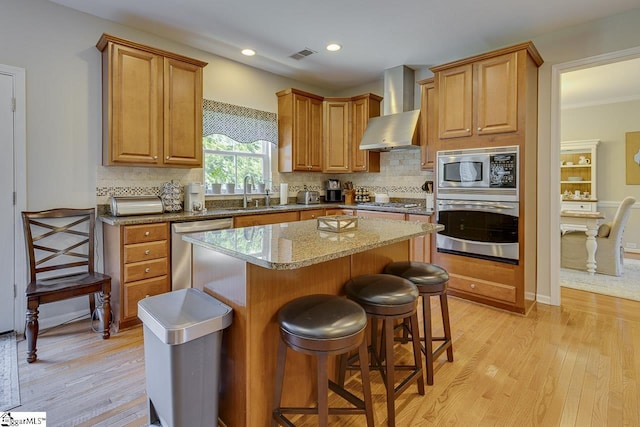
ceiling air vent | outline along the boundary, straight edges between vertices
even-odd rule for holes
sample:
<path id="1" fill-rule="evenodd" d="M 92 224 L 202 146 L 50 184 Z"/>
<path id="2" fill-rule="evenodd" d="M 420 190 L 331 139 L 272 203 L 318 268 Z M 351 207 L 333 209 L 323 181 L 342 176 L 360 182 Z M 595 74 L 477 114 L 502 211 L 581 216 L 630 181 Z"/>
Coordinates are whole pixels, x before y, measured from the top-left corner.
<path id="1" fill-rule="evenodd" d="M 299 60 L 316 53 L 317 52 L 307 48 L 304 49 L 291 55 L 290 57 L 294 59 Z"/>

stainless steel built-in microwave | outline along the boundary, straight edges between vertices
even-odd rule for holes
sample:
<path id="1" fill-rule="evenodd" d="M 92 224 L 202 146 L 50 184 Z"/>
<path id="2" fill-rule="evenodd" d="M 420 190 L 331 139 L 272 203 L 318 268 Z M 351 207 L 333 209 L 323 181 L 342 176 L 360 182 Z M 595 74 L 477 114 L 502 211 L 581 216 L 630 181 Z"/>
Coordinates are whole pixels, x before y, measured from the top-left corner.
<path id="1" fill-rule="evenodd" d="M 437 156 L 437 184 L 436 191 L 438 199 L 491 200 L 518 201 L 518 146 L 513 146 L 476 149 L 438 151 Z"/>

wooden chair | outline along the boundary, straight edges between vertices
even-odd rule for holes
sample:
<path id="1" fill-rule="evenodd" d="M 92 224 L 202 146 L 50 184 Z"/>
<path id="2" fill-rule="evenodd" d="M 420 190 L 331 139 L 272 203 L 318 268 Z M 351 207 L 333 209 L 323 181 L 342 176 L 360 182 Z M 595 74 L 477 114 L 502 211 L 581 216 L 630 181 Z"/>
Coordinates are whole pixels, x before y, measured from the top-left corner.
<path id="1" fill-rule="evenodd" d="M 30 269 L 29 283 L 26 288 L 27 306 L 25 335 L 27 342 L 27 362 L 31 363 L 36 360 L 36 343 L 39 329 L 38 318 L 38 305 L 89 294 L 91 315 L 95 308 L 95 292 L 101 292 L 102 306 L 100 315 L 103 339 L 108 339 L 110 335 L 109 329 L 111 312 L 110 301 L 111 277 L 94 271 L 94 237 L 95 217 L 94 208 L 90 209 L 55 209 L 38 212 L 22 212 L 27 258 Z"/>

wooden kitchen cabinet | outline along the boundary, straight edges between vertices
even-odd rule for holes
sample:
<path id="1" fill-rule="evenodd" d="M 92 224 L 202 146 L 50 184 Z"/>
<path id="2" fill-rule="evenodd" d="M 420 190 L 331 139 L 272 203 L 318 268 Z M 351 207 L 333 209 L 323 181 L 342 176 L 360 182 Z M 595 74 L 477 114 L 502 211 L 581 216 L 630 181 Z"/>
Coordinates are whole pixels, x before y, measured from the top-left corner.
<path id="1" fill-rule="evenodd" d="M 543 61 L 533 43 L 526 42 L 430 68 L 434 72 L 435 96 L 435 105 L 438 127 L 435 143 L 436 151 L 511 146 L 518 147 L 518 194 L 519 198 L 518 241 L 519 260 L 515 263 L 504 263 L 465 255 L 434 251 L 431 255 L 433 262 L 448 270 L 450 278 L 449 284 L 450 294 L 522 314 L 528 313 L 535 303 L 537 292 L 537 233 L 538 190 L 537 186 L 538 70 Z"/>
<path id="2" fill-rule="evenodd" d="M 277 93 L 278 99 L 278 152 L 279 172 L 308 171 L 316 171 L 321 172 L 323 167 L 323 97 L 291 88 Z"/>
<path id="3" fill-rule="evenodd" d="M 146 297 L 170 291 L 170 258 L 169 223 L 163 223 L 117 226 L 103 224 L 103 229 L 105 260 L 105 273 L 112 277 L 112 306 L 114 314 L 114 321 L 119 322 L 119 328 L 125 328 L 140 323 L 137 314 L 137 304 L 139 300 Z"/>
<path id="4" fill-rule="evenodd" d="M 326 173 L 341 173 L 350 172 L 352 167 L 351 164 L 350 127 L 350 109 L 351 106 L 349 98 L 332 98 L 324 100 L 324 143 L 323 147 L 324 155 L 324 167 L 323 171 Z"/>
<path id="5" fill-rule="evenodd" d="M 202 69 L 207 63 L 109 35 L 104 33 L 96 45 L 102 53 L 103 119 L 103 165 L 178 167 L 202 167 Z"/>
<path id="6" fill-rule="evenodd" d="M 410 260 L 420 262 L 431 263 L 431 233 L 422 236 L 413 238 L 411 241 L 410 250 Z M 412 221 L 428 223 L 432 221 L 430 216 L 411 214 L 406 214 L 406 221 Z"/>
<path id="7" fill-rule="evenodd" d="M 418 81 L 421 89 L 420 138 L 421 160 L 421 170 L 433 170 L 435 162 L 436 152 L 436 108 L 435 87 L 434 78 L 430 78 Z"/>
<path id="8" fill-rule="evenodd" d="M 379 116 L 381 97 L 369 93 L 348 98 L 325 98 L 325 134 L 324 149 L 325 155 L 324 172 L 329 173 L 366 172 L 380 172 L 380 153 L 367 150 L 360 150 L 359 145 L 370 118 Z"/>
<path id="9" fill-rule="evenodd" d="M 312 219 L 316 219 L 321 216 L 325 216 L 325 209 L 314 209 L 310 210 L 301 210 L 299 213 L 299 219 L 300 221 Z"/>
<path id="10" fill-rule="evenodd" d="M 327 216 L 342 215 L 348 215 L 352 216 L 356 213 L 353 209 L 333 208 L 327 208 L 325 211 L 325 215 Z"/>
<path id="11" fill-rule="evenodd" d="M 247 227 L 280 223 L 298 221 L 299 219 L 299 211 L 290 211 L 288 212 L 280 212 L 274 213 L 239 216 L 233 217 L 234 228 Z"/>
<path id="12" fill-rule="evenodd" d="M 380 152 L 359 149 L 359 145 L 370 118 L 380 116 L 381 111 L 380 106 L 382 97 L 370 93 L 359 95 L 351 98 L 351 147 L 351 157 L 352 161 L 351 172 L 380 172 Z"/>
<path id="13" fill-rule="evenodd" d="M 475 146 L 488 146 L 496 141 L 494 135 L 516 133 L 520 136 L 526 132 L 524 121 L 531 109 L 527 102 L 531 97 L 529 81 L 532 73 L 537 76 L 537 69 L 542 63 L 541 57 L 531 42 L 528 42 L 431 68 L 435 76 L 435 86 L 437 99 L 438 135 L 439 141 L 455 138 L 473 137 Z M 441 144 L 441 149 L 447 149 Z"/>

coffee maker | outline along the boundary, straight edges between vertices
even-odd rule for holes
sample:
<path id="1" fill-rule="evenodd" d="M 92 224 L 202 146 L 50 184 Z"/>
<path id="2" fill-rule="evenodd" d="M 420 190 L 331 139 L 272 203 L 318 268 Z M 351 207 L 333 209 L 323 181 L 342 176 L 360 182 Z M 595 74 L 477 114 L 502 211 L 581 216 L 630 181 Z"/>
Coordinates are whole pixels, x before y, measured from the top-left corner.
<path id="1" fill-rule="evenodd" d="M 185 186 L 184 197 L 184 210 L 189 211 L 198 212 L 204 210 L 205 205 L 204 192 L 204 185 L 200 182 L 193 182 L 195 183 L 190 183 Z"/>
<path id="2" fill-rule="evenodd" d="M 342 202 L 342 191 L 340 181 L 336 179 L 328 179 L 326 183 L 325 202 Z"/>

